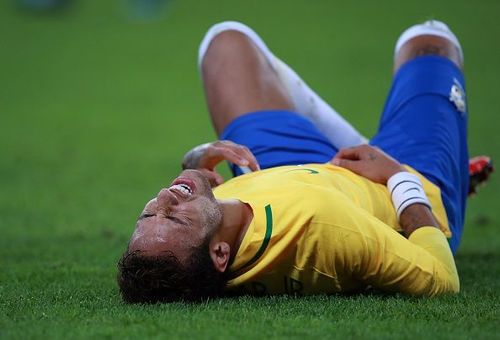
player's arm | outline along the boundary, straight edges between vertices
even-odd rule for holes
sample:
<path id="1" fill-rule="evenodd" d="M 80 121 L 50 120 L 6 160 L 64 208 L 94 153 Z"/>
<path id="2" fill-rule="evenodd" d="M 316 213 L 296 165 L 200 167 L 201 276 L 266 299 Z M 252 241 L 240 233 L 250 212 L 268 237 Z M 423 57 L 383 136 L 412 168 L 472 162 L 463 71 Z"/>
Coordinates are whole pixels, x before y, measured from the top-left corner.
<path id="1" fill-rule="evenodd" d="M 371 261 L 365 261 L 364 275 L 366 279 L 370 281 L 379 288 L 399 291 L 417 295 L 433 295 L 459 291 L 459 280 L 454 260 L 445 236 L 439 229 L 436 221 L 429 207 L 425 204 L 418 203 L 405 206 L 399 215 L 399 221 L 410 244 L 391 231 L 381 227 L 376 229 L 381 239 L 378 243 L 373 244 L 368 248 L 366 256 L 370 257 L 372 253 L 380 253 L 379 263 Z M 378 183 L 387 184 L 388 179 L 394 175 L 405 170 L 399 163 L 378 149 L 365 145 L 348 149 L 341 150 L 337 156 L 332 160 L 333 164 L 347 168 Z"/>
<path id="2" fill-rule="evenodd" d="M 225 181 L 220 174 L 216 172 L 215 167 L 221 162 L 225 160 L 235 164 L 241 167 L 248 167 L 250 170 L 255 171 L 260 170 L 259 165 L 255 157 L 252 153 L 246 146 L 237 144 L 226 140 L 220 140 L 214 142 L 202 144 L 194 148 L 185 154 L 182 164 L 182 169 L 196 169 L 202 171 L 205 176 L 210 182 L 213 188 L 214 187 L 221 184 Z"/>
<path id="3" fill-rule="evenodd" d="M 377 183 L 387 185 L 389 178 L 398 173 L 407 171 L 401 164 L 378 148 L 367 145 L 362 145 L 354 147 L 343 149 L 332 159 L 331 163 L 348 169 Z M 413 204 L 407 206 L 401 213 L 399 217 L 400 224 L 406 236 L 409 237 L 416 229 L 426 226 L 431 226 L 439 228 L 437 223 L 430 209 L 426 205 L 420 204 Z"/>
<path id="4" fill-rule="evenodd" d="M 344 224 L 340 232 L 343 242 L 335 244 L 335 264 L 341 266 L 337 270 L 379 290 L 389 292 L 396 292 L 419 296 L 434 296 L 449 293 L 457 293 L 459 289 L 459 280 L 452 254 L 445 237 L 441 230 L 432 226 L 421 226 L 411 233 L 408 239 L 404 237 L 378 219 L 359 207 L 355 206 L 352 202 L 345 200 L 337 203 L 337 208 L 350 212 L 349 224 Z M 421 210 L 429 208 L 419 205 L 413 205 L 409 209 Z M 422 211 L 416 211 L 416 215 L 421 215 Z"/>

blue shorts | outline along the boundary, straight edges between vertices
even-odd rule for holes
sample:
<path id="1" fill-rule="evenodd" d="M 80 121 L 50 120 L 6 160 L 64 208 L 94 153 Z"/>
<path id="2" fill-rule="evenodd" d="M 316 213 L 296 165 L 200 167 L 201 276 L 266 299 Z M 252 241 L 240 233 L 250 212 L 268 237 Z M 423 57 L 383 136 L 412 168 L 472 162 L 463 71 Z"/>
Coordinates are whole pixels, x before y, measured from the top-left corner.
<path id="1" fill-rule="evenodd" d="M 435 184 L 440 187 L 452 235 L 450 242 L 451 249 L 455 253 L 459 245 L 463 227 L 468 184 L 467 114 L 459 110 L 455 102 L 450 100 L 450 93 L 452 86 L 464 89 L 465 85 L 462 73 L 452 62 L 445 58 L 434 56 L 423 56 L 404 64 L 395 76 L 381 119 L 377 134 L 372 138 L 370 144 L 377 146 L 402 163 L 410 165 Z M 324 163 L 330 160 L 338 150 L 317 129 L 311 121 L 294 112 L 273 110 L 249 113 L 239 117 L 229 124 L 222 134 L 221 138 L 245 145 L 253 152 L 262 168 L 310 163 Z M 233 166 L 232 171 L 235 176 L 242 174 L 238 168 Z"/>
<path id="2" fill-rule="evenodd" d="M 338 151 L 316 127 L 310 120 L 296 113 L 290 111 L 275 110 L 271 111 L 260 111 L 245 114 L 232 121 L 224 130 L 219 139 L 228 140 L 247 146 L 256 157 L 262 169 L 285 165 L 295 165 L 311 163 L 324 163 L 330 160 Z M 237 166 L 231 165 L 231 170 L 235 176 L 242 175 L 241 171 Z"/>

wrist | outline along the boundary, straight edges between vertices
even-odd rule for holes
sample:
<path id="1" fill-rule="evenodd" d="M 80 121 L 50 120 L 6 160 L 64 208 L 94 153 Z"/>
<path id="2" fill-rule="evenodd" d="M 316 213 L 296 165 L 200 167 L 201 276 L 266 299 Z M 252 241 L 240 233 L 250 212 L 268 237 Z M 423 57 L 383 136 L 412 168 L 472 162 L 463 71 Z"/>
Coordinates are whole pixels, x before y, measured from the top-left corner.
<path id="1" fill-rule="evenodd" d="M 200 145 L 187 152 L 184 157 L 182 163 L 182 169 L 195 169 L 199 168 L 201 159 L 205 151 L 211 143 L 206 143 L 201 145 Z"/>
<path id="2" fill-rule="evenodd" d="M 387 171 L 385 181 L 386 185 L 388 185 L 389 180 L 395 175 L 402 172 L 407 173 L 409 172 L 400 164 L 396 164 L 398 165 L 395 165 L 389 169 L 387 169 Z"/>
<path id="3" fill-rule="evenodd" d="M 439 228 L 437 223 L 429 207 L 425 205 L 419 204 L 412 204 L 405 209 L 401 214 L 399 221 L 400 225 L 403 230 L 405 236 L 408 237 L 416 230 L 422 227 L 434 227 Z"/>
<path id="4" fill-rule="evenodd" d="M 430 203 L 426 195 L 422 184 L 418 176 L 415 175 L 406 171 L 401 171 L 392 175 L 387 182 L 387 186 L 394 208 L 395 208 L 398 220 L 400 220 L 401 215 L 405 209 L 414 204 L 420 204 L 426 206 L 430 209 L 431 207 Z"/>

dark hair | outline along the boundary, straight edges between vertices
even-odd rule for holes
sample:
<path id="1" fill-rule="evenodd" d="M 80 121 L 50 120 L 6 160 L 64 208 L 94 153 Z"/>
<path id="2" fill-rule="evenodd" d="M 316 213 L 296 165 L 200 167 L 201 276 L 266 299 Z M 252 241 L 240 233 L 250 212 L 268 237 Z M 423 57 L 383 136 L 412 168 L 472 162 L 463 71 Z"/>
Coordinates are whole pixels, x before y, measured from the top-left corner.
<path id="1" fill-rule="evenodd" d="M 118 263 L 118 273 L 117 280 L 123 300 L 128 303 L 149 303 L 182 301 L 193 302 L 222 295 L 227 281 L 226 274 L 218 272 L 215 268 L 209 255 L 208 242 L 204 242 L 201 246 L 194 249 L 187 265 L 183 265 L 172 252 L 167 251 L 157 256 L 145 256 L 141 251 L 125 252 Z"/>

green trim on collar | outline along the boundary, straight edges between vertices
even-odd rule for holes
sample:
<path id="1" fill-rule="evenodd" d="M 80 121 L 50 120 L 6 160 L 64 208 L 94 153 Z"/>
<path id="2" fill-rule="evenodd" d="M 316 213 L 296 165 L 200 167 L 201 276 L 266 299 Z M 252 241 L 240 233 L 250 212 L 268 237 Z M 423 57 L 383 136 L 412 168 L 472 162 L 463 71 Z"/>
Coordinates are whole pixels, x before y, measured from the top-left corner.
<path id="1" fill-rule="evenodd" d="M 269 204 L 265 206 L 266 220 L 266 230 L 265 234 L 264 239 L 260 247 L 254 256 L 246 263 L 238 269 L 233 272 L 230 276 L 234 278 L 242 274 L 242 272 L 245 268 L 249 267 L 255 263 L 262 256 L 266 250 L 269 244 L 271 238 L 273 226 L 273 221 L 271 205 Z"/>

